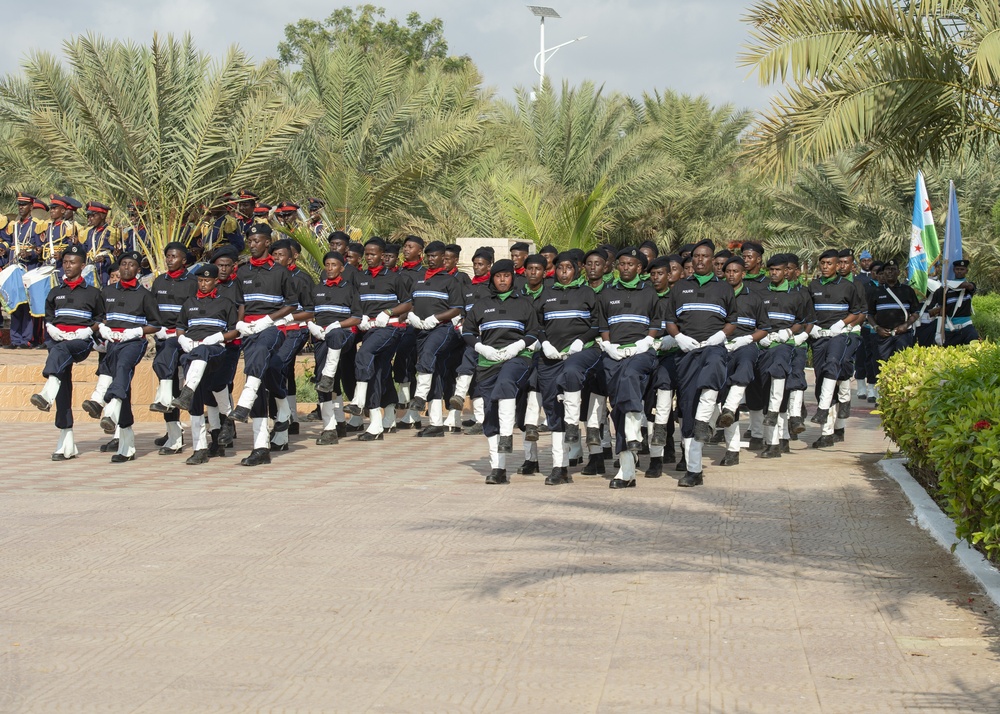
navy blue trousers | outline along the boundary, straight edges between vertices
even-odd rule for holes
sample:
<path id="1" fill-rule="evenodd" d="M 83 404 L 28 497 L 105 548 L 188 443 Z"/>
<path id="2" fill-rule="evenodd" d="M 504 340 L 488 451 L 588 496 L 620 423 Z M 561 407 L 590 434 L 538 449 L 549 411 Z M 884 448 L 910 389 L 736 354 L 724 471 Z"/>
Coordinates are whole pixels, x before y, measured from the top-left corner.
<path id="1" fill-rule="evenodd" d="M 55 400 L 55 426 L 60 429 L 73 428 L 72 399 L 73 395 L 72 374 L 72 365 L 87 359 L 94 345 L 92 338 L 57 342 L 50 340 L 46 342 L 48 353 L 43 371 L 43 377 L 56 376 L 60 381 L 60 387 Z"/>
<path id="2" fill-rule="evenodd" d="M 681 424 L 682 437 L 687 438 L 693 437 L 695 417 L 701 390 L 706 389 L 721 391 L 725 385 L 728 373 L 728 353 L 724 346 L 711 346 L 683 354 L 678 361 L 678 374 L 680 382 L 678 393 L 678 404 L 682 419 Z"/>
<path id="3" fill-rule="evenodd" d="M 589 375 L 599 367 L 602 357 L 601 351 L 594 346 L 569 356 L 564 360 L 550 360 L 543 357 L 535 367 L 543 407 L 546 417 L 546 421 L 552 432 L 565 432 L 565 415 L 563 402 L 558 398 L 560 394 L 567 392 L 582 392 Z M 586 404 L 581 404 L 581 409 L 586 409 Z"/>
<path id="4" fill-rule="evenodd" d="M 371 409 L 381 407 L 387 392 L 392 386 L 393 378 L 392 361 L 401 337 L 402 329 L 393 327 L 375 327 L 361 334 L 355 361 L 355 377 L 357 382 L 368 382 L 366 404 L 360 406 Z"/>
<path id="5" fill-rule="evenodd" d="M 506 399 L 516 399 L 523 392 L 532 368 L 532 362 L 528 358 L 518 356 L 500 364 L 477 369 L 477 380 L 479 392 L 484 400 L 484 413 L 483 432 L 486 437 L 499 435 L 499 423 L 498 406 L 500 401 Z"/>

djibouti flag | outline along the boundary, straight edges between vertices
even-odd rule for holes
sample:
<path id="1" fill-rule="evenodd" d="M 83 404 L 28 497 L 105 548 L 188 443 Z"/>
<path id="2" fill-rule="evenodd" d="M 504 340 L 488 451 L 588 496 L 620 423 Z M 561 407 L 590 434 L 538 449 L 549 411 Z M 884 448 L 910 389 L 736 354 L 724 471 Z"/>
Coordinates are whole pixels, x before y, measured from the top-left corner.
<path id="1" fill-rule="evenodd" d="M 908 282 L 922 300 L 926 295 L 929 268 L 933 265 L 940 255 L 940 249 L 929 200 L 922 172 L 917 172 L 908 267 Z"/>

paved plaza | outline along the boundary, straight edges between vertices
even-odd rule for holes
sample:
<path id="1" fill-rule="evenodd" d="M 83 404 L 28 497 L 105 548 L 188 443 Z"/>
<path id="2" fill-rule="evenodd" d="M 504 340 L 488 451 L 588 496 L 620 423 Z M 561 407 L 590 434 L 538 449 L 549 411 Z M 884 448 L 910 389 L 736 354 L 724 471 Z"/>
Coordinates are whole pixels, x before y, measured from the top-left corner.
<path id="1" fill-rule="evenodd" d="M 485 486 L 484 438 L 456 435 L 424 442 L 402 432 L 376 444 L 312 445 L 319 425 L 304 423 L 302 436 L 268 468 L 246 469 L 233 457 L 196 468 L 154 453 L 155 423 L 138 427 L 139 460 L 114 466 L 96 448 L 105 438 L 93 421 L 77 414 L 81 457 L 65 464 L 48 461 L 57 433 L 51 425 L 9 425 L 4 432 L 2 504 L 0 711 L 27 711 L 648 712 L 760 713 L 783 712 L 994 712 L 1000 710 L 1000 650 L 996 611 L 942 549 L 910 522 L 910 508 L 896 485 L 873 466 L 889 447 L 868 409 L 857 407 L 849 424 L 850 445 L 820 452 L 808 448 L 815 426 L 780 460 L 766 461 L 744 452 L 741 467 L 707 467 L 704 488 L 678 489 L 674 478 L 640 479 L 636 489 L 610 491 L 604 478 L 575 475 L 573 485 L 545 488 L 542 476 L 514 476 L 511 486 Z"/>

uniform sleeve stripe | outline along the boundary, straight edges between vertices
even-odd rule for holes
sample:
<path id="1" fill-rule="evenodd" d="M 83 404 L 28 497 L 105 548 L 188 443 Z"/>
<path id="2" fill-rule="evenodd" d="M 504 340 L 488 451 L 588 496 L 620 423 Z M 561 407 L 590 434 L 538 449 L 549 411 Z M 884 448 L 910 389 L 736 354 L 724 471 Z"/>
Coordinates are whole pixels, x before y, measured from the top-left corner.
<path id="1" fill-rule="evenodd" d="M 138 316 L 121 313 L 107 313 L 105 317 L 106 321 L 112 321 L 127 322 L 139 325 L 146 325 L 148 320 L 143 316 Z"/>
<path id="2" fill-rule="evenodd" d="M 524 333 L 525 327 L 523 322 L 500 320 L 498 321 L 494 321 L 482 323 L 480 326 L 480 332 L 487 330 L 498 329 L 515 329 Z"/>
<path id="3" fill-rule="evenodd" d="M 646 325 L 650 325 L 650 319 L 646 316 L 630 314 L 621 314 L 608 317 L 607 321 L 609 325 L 613 324 L 628 323 L 633 323 Z"/>
<path id="4" fill-rule="evenodd" d="M 710 312 L 725 317 L 729 314 L 723 306 L 707 303 L 689 303 L 679 306 L 676 311 L 678 315 L 687 312 Z"/>
<path id="5" fill-rule="evenodd" d="M 774 320 L 783 320 L 791 322 L 795 322 L 796 317 L 792 314 L 768 311 L 768 315 L 769 319 Z"/>

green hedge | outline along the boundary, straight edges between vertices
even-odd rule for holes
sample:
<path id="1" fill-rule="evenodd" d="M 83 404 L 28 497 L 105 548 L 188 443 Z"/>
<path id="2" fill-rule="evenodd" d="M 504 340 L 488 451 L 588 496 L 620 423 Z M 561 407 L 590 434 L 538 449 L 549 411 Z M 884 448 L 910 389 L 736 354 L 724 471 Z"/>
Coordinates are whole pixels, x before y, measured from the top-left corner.
<path id="1" fill-rule="evenodd" d="M 978 295 L 973 298 L 973 305 L 974 311 L 973 322 L 982 339 L 989 339 L 1000 343 L 1000 294 L 989 294 L 985 295 Z"/>
<path id="2" fill-rule="evenodd" d="M 962 347 L 944 348 L 913 348 L 896 354 L 884 365 L 879 377 L 880 407 L 884 429 L 915 466 L 928 469 L 938 474 L 939 501 L 956 524 L 958 536 L 980 546 L 993 561 L 1000 561 L 1000 345 L 987 342 Z"/>

